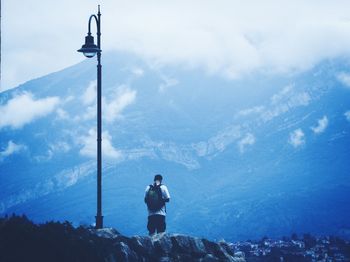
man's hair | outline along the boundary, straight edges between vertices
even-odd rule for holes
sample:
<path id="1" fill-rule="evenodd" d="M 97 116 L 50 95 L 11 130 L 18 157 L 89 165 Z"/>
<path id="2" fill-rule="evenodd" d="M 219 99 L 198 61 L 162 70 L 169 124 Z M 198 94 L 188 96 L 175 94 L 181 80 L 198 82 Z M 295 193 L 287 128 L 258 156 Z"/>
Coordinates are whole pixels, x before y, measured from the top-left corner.
<path id="1" fill-rule="evenodd" d="M 161 181 L 162 181 L 163 178 L 162 175 L 158 174 L 156 176 L 155 174 L 154 181 L 158 180 Z"/>

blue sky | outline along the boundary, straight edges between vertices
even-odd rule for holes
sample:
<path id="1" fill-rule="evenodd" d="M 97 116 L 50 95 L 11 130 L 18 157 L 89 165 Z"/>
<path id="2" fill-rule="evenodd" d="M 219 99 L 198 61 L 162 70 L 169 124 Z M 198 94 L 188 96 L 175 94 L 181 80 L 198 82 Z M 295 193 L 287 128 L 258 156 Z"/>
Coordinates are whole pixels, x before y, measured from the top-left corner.
<path id="1" fill-rule="evenodd" d="M 236 79 L 256 70 L 274 74 L 284 74 L 306 70 L 324 59 L 350 56 L 350 1 L 196 1 L 120 1 L 108 0 L 104 1 L 82 0 L 70 1 L 8 0 L 2 2 L 2 73 L 1 90 L 6 90 L 26 81 L 64 68 L 85 59 L 76 50 L 81 47 L 87 28 L 87 21 L 90 14 L 95 12 L 98 4 L 102 6 L 102 47 L 104 51 L 113 50 L 135 53 L 150 63 L 159 66 L 171 64 L 187 68 L 203 68 L 208 74 L 218 74 L 225 78 Z"/>

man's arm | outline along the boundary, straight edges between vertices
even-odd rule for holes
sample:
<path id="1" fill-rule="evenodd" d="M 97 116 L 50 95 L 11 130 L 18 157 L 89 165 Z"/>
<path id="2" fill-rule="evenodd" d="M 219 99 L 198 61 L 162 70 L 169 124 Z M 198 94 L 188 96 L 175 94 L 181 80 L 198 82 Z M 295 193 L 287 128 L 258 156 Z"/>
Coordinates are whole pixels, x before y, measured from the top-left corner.
<path id="1" fill-rule="evenodd" d="M 146 200 L 147 193 L 149 189 L 149 186 L 147 186 L 145 192 L 144 198 L 144 202 L 147 203 Z"/>
<path id="2" fill-rule="evenodd" d="M 170 200 L 170 195 L 168 190 L 166 186 L 164 184 L 162 187 L 163 191 L 162 189 L 163 198 L 164 202 L 169 202 Z"/>

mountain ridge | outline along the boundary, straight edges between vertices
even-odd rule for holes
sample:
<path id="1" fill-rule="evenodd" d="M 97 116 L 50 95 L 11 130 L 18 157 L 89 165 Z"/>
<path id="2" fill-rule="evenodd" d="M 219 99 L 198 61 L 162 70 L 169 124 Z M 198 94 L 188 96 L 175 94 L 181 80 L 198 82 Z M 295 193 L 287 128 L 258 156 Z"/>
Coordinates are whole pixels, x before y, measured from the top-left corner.
<path id="1" fill-rule="evenodd" d="M 103 208 L 106 222 L 127 234 L 144 234 L 146 211 L 143 201 L 144 189 L 152 180 L 155 173 L 162 173 L 172 197 L 168 210 L 169 229 L 191 235 L 197 235 L 211 239 L 223 238 L 233 240 L 262 237 L 267 234 L 275 237 L 303 232 L 333 234 L 348 232 L 350 212 L 348 203 L 350 188 L 348 173 L 349 133 L 350 125 L 345 113 L 350 109 L 347 102 L 350 96 L 348 87 L 337 78 L 338 72 L 347 72 L 348 61 L 327 61 L 304 73 L 285 76 L 258 75 L 236 80 L 229 80 L 205 74 L 199 70 L 188 71 L 170 67 L 155 68 L 132 56 L 115 54 L 104 59 L 103 76 L 103 144 Z M 95 115 L 94 93 L 96 73 L 95 61 L 88 60 L 70 68 L 24 84 L 18 89 L 0 93 L 0 111 L 9 114 L 9 120 L 0 119 L 0 181 L 4 186 L 0 196 L 0 214 L 26 213 L 37 222 L 53 219 L 72 221 L 76 225 L 93 223 L 95 204 Z M 33 115 L 32 122 L 25 119 L 31 108 L 51 101 L 44 116 Z M 46 98 L 58 97 L 58 104 Z M 30 101 L 24 107 L 19 101 Z M 192 217 L 197 217 L 198 223 L 193 224 Z"/>

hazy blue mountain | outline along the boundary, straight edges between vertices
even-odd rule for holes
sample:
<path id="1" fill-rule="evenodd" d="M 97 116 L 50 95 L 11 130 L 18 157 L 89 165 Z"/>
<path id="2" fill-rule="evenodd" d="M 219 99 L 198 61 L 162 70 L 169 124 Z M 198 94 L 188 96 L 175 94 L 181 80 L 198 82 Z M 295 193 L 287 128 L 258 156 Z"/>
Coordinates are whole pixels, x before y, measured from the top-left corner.
<path id="1" fill-rule="evenodd" d="M 182 69 L 178 66 L 166 66 L 150 65 L 130 54 L 104 53 L 103 58 L 104 135 L 105 149 L 103 160 L 103 211 L 106 225 L 115 227 L 125 234 L 146 234 L 146 210 L 143 198 L 145 188 L 152 180 L 155 173 L 162 173 L 172 198 L 168 208 L 168 231 L 220 239 L 234 240 L 287 235 L 304 232 L 350 236 L 350 175 L 349 170 L 350 128 L 350 90 L 347 86 L 349 63 L 343 60 L 325 61 L 307 72 L 280 75 L 258 72 L 232 80 L 208 74 L 199 69 Z M 0 122 L 0 213 L 24 213 L 37 222 L 51 219 L 72 221 L 76 224 L 93 224 L 96 210 L 95 111 L 94 81 L 96 77 L 96 61 L 92 59 L 55 73 L 30 81 L 11 90 L 0 93 L 0 112 L 7 112 L 6 119 Z M 38 109 L 17 107 L 23 99 L 23 107 L 34 104 Z M 24 123 L 23 117 L 34 115 L 33 120 Z M 12 108 L 20 113 L 9 116 Z"/>

